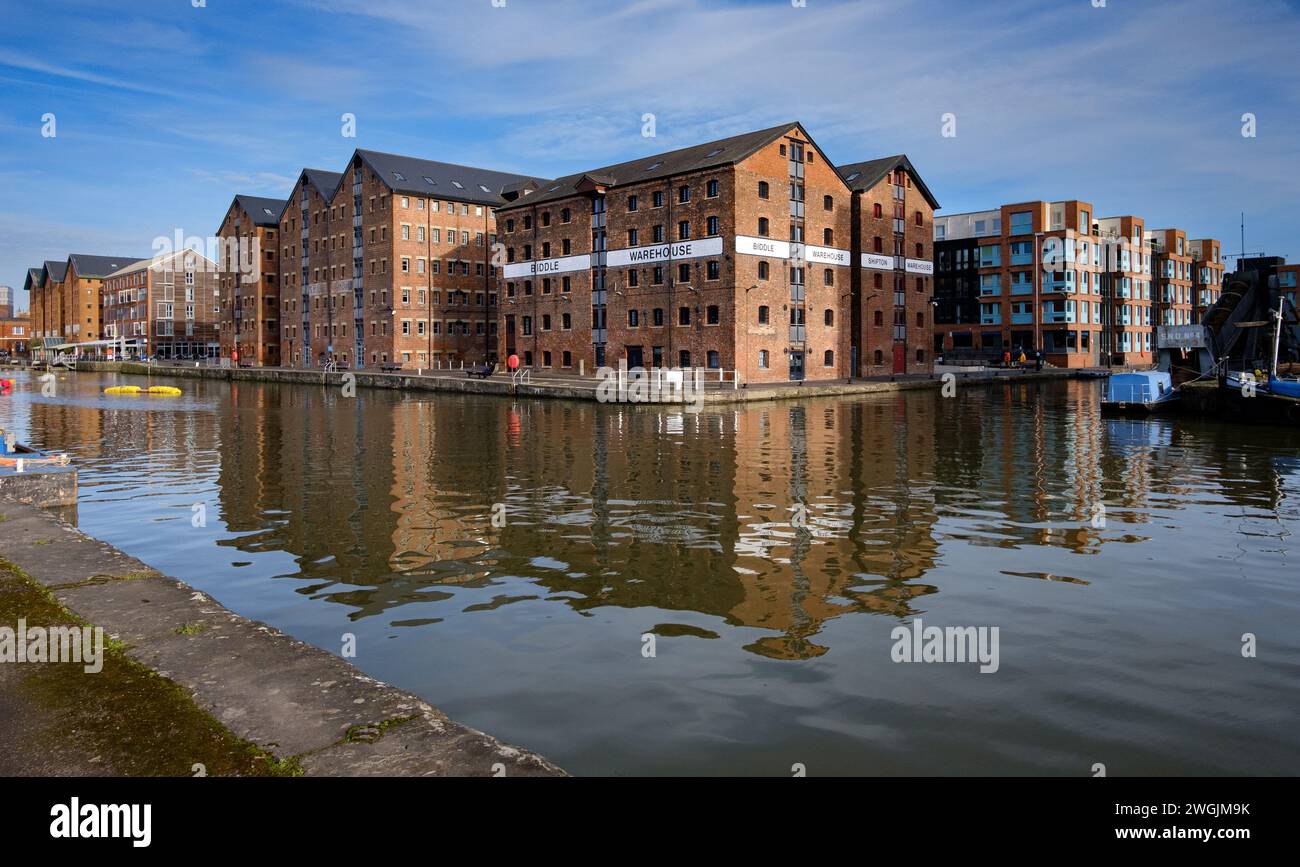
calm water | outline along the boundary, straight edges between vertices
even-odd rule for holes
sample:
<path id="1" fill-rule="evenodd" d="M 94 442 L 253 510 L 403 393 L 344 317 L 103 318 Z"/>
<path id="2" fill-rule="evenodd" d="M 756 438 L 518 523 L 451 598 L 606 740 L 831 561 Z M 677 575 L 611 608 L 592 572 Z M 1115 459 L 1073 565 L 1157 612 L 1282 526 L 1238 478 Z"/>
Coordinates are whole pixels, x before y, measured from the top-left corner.
<path id="1" fill-rule="evenodd" d="M 1100 417 L 1095 382 L 966 389 L 950 400 L 931 393 L 771 404 L 682 415 L 651 408 L 362 391 L 351 400 L 336 389 L 181 381 L 182 399 L 102 397 L 101 388 L 139 378 L 66 373 L 49 399 L 30 377 L 0 403 L 0 425 L 41 447 L 71 451 L 81 469 L 80 527 L 213 595 L 229 607 L 338 654 L 344 632 L 357 636 L 357 664 L 368 673 L 416 692 L 460 721 L 540 752 L 576 774 L 786 774 L 799 762 L 812 774 L 1088 774 L 1099 761 L 1110 773 L 1300 773 L 1297 684 L 1300 674 L 1300 443 L 1294 431 L 1192 421 L 1119 422 Z M 892 663 L 890 630 L 917 616 L 927 625 L 1000 627 L 1000 671 L 981 675 L 975 665 Z M 1258 658 L 1242 658 L 1241 635 L 1257 635 Z M 642 657 L 642 634 L 656 634 L 656 657 Z M 504 503 L 507 526 L 492 526 L 492 505 Z M 196 503 L 206 508 L 207 527 L 191 526 Z M 808 526 L 791 526 L 803 503 Z"/>

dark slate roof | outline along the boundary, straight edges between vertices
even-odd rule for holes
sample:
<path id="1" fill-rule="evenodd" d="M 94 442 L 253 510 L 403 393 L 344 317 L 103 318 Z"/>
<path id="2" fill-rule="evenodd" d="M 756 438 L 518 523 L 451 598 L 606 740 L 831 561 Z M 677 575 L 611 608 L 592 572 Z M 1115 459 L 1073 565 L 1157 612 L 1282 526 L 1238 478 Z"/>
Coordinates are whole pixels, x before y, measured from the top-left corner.
<path id="1" fill-rule="evenodd" d="M 320 194 L 327 202 L 332 199 L 343 177 L 341 173 L 332 172 L 325 170 L 309 168 L 304 168 L 302 175 Z"/>
<path id="2" fill-rule="evenodd" d="M 857 163 L 836 166 L 839 173 L 852 190 L 856 192 L 869 190 L 896 168 L 904 168 L 912 178 L 916 186 L 934 209 L 939 209 L 939 204 L 905 154 L 886 157 Z"/>
<path id="3" fill-rule="evenodd" d="M 81 254 L 70 254 L 68 261 L 75 267 L 77 276 L 81 278 L 101 278 L 110 274 L 129 264 L 138 261 L 140 257 L 134 256 L 124 256 L 118 257 Z"/>
<path id="4" fill-rule="evenodd" d="M 54 260 L 46 260 L 43 264 L 45 274 L 52 278 L 54 282 L 63 282 L 66 276 L 67 260 L 56 261 Z"/>
<path id="5" fill-rule="evenodd" d="M 782 125 L 688 147 L 669 152 L 639 158 L 618 164 L 594 169 L 571 175 L 543 184 L 538 191 L 522 197 L 508 207 L 528 205 L 569 197 L 578 193 L 577 186 L 584 178 L 609 187 L 630 184 L 733 164 L 746 158 L 798 126 L 797 121 Z"/>
<path id="6" fill-rule="evenodd" d="M 247 195 L 237 194 L 235 199 L 257 226 L 277 226 L 288 200 Z"/>
<path id="7" fill-rule="evenodd" d="M 29 268 L 25 279 L 24 288 L 29 292 L 34 289 L 43 287 L 44 273 L 44 268 Z"/>
<path id="8" fill-rule="evenodd" d="M 373 151 L 358 149 L 355 154 L 394 192 L 479 204 L 496 208 L 506 203 L 502 193 L 519 185 L 538 180 L 527 176 Z"/>

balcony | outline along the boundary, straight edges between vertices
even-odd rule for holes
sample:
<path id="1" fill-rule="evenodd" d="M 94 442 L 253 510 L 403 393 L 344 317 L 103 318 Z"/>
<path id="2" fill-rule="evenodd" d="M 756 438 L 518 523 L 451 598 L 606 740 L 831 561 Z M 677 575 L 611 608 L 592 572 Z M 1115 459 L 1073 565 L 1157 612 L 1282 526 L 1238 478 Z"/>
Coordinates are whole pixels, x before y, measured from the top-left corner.
<path id="1" fill-rule="evenodd" d="M 1045 293 L 1062 293 L 1073 294 L 1075 290 L 1072 274 L 1072 272 L 1065 272 L 1060 279 L 1054 278 L 1044 282 L 1042 291 Z"/>
<path id="2" fill-rule="evenodd" d="M 1033 325 L 1033 313 L 1012 313 L 1011 318 L 1011 325 Z"/>

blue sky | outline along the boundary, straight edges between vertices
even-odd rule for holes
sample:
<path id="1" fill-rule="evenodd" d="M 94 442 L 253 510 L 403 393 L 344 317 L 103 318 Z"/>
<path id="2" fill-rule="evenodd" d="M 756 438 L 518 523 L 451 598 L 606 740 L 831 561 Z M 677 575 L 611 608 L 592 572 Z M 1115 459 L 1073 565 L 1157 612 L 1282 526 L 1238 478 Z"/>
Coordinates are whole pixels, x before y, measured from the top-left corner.
<path id="1" fill-rule="evenodd" d="M 809 0 L 802 9 L 785 0 L 509 0 L 499 9 L 489 0 L 203 0 L 91 0 L 40 4 L 0 0 L 0 282 L 20 288 L 27 265 L 75 252 L 145 256 L 158 235 L 211 235 L 234 194 L 286 195 L 302 166 L 339 170 L 356 146 L 550 177 L 797 119 L 834 160 L 847 162 L 907 152 L 947 211 L 971 210 L 1019 200 L 1079 198 L 1093 202 L 1099 215 L 1138 213 L 1153 227 L 1174 226 L 1239 247 L 1238 212 L 1247 213 L 1247 248 L 1300 259 L 1295 219 L 1300 198 L 1300 1 L 1288 0 L 1108 0 L 1102 9 L 1085 0 Z M 357 138 L 342 137 L 340 116 L 356 114 Z M 656 114 L 657 136 L 641 137 L 641 116 Z M 941 136 L 941 115 L 956 114 L 957 136 Z M 1257 117 L 1257 137 L 1240 135 L 1246 112 Z M 55 114 L 57 136 L 41 136 L 44 114 Z"/>

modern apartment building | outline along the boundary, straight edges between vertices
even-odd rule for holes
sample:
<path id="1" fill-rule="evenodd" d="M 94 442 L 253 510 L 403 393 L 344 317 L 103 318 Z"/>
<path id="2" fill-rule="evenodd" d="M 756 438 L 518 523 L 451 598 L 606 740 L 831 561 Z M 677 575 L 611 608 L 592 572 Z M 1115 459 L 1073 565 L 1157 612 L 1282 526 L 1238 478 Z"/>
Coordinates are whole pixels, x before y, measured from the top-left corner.
<path id="1" fill-rule="evenodd" d="M 293 327 L 300 328 L 295 344 L 295 364 L 317 365 L 328 362 L 355 367 L 392 365 L 415 369 L 495 358 L 496 349 L 497 276 L 492 249 L 496 235 L 495 210 L 537 181 L 525 176 L 368 150 L 356 150 L 331 195 L 328 173 L 300 178 L 280 226 L 296 249 L 285 291 Z"/>
<path id="2" fill-rule="evenodd" d="M 700 368 L 733 371 L 749 383 L 842 378 L 851 371 L 851 308 L 856 262 L 853 249 L 853 190 L 801 125 L 792 123 L 570 175 L 528 190 L 497 211 L 505 253 L 500 352 L 537 369 L 574 370 L 605 366 Z M 864 172 L 860 177 L 863 196 L 872 188 Z"/>
<path id="3" fill-rule="evenodd" d="M 905 154 L 841 166 L 839 172 L 853 193 L 851 246 L 854 254 L 850 298 L 852 375 L 867 376 L 909 373 L 929 373 L 933 365 L 933 331 L 935 302 L 933 247 L 935 210 L 940 206 Z"/>
<path id="4" fill-rule="evenodd" d="M 1145 236 L 1152 249 L 1153 304 L 1154 308 L 1153 320 L 1156 326 L 1188 325 L 1197 322 L 1193 284 L 1193 254 L 1184 231 L 1177 229 L 1146 230 Z"/>
<path id="5" fill-rule="evenodd" d="M 1077 200 L 1023 202 L 985 211 L 934 217 L 938 284 L 936 342 L 946 349 L 972 348 L 994 355 L 1004 352 L 1031 354 L 1040 348 L 1048 362 L 1063 367 L 1150 363 L 1152 357 L 1151 262 L 1142 219 L 1132 216 L 1096 218 L 1092 204 Z M 971 270 L 978 276 L 978 301 L 970 295 Z M 969 308 L 978 303 L 978 322 Z"/>
<path id="6" fill-rule="evenodd" d="M 221 357 L 242 364 L 277 366 L 280 362 L 280 332 L 279 328 L 280 284 L 278 265 L 279 241 L 277 237 L 281 216 L 286 204 L 284 200 L 236 194 L 216 233 L 219 241 L 220 293 L 218 332 Z"/>
<path id="7" fill-rule="evenodd" d="M 219 272 L 217 263 L 193 250 L 183 250 L 132 263 L 107 276 L 104 281 L 103 315 L 104 339 L 120 341 L 117 351 L 126 357 L 154 356 L 165 359 L 214 359 L 218 357 L 217 319 L 219 314 Z"/>
<path id="8" fill-rule="evenodd" d="M 1300 263 L 1278 266 L 1278 275 L 1279 291 L 1288 298 L 1292 306 L 1296 306 L 1297 300 L 1297 282 L 1300 275 Z"/>
<path id="9" fill-rule="evenodd" d="M 1221 243 L 1216 239 L 1190 239 L 1189 246 L 1192 253 L 1193 265 L 1192 269 L 1195 316 L 1195 321 L 1199 322 L 1206 312 L 1221 296 L 1225 267 L 1221 252 Z"/>

